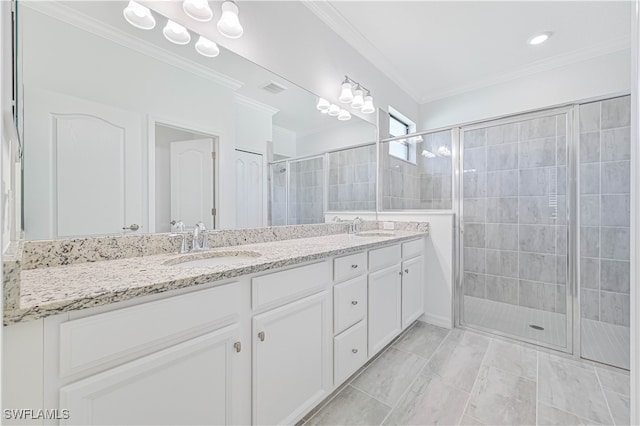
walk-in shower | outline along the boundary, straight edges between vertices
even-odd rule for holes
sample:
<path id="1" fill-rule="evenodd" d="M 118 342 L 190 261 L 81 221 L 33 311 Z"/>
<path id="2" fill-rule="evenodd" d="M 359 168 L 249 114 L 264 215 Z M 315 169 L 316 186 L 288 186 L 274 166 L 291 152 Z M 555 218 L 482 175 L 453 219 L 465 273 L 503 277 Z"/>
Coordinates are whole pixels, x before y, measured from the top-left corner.
<path id="1" fill-rule="evenodd" d="M 458 324 L 491 332 L 558 349 L 597 361 L 629 369 L 629 325 L 630 127 L 629 97 L 626 96 L 461 127 L 461 153 L 459 161 L 459 208 L 457 312 Z"/>

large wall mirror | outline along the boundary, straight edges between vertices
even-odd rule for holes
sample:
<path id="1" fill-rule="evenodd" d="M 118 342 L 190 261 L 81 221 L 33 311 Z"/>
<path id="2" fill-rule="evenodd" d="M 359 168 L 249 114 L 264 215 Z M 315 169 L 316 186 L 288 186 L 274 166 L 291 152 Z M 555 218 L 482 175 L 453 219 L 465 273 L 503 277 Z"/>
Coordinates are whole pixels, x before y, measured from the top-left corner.
<path id="1" fill-rule="evenodd" d="M 158 15 L 158 24 L 153 31 L 143 31 L 128 25 L 122 14 L 126 1 L 77 1 L 61 2 L 19 1 L 17 30 L 18 126 L 24 144 L 23 185 L 23 225 L 26 239 L 50 239 L 151 232 L 172 232 L 172 223 L 181 220 L 189 227 L 202 220 L 208 228 L 256 227 L 283 224 L 274 219 L 270 209 L 274 169 L 279 181 L 287 172 L 300 172 L 301 179 L 329 179 L 311 162 L 292 162 L 289 168 L 276 162 L 318 155 L 322 158 L 327 146 L 354 146 L 375 142 L 376 130 L 373 124 L 354 116 L 346 122 L 317 112 L 315 95 L 222 47 L 217 58 L 201 57 L 192 46 L 171 45 L 161 34 L 166 19 Z M 304 216 L 304 222 L 325 220 L 322 214 Z"/>

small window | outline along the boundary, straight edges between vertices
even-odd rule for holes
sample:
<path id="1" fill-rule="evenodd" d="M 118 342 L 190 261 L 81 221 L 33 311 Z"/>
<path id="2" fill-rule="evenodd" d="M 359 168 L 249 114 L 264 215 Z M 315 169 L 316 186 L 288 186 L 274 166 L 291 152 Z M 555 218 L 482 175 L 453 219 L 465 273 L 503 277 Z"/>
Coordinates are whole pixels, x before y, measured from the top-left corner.
<path id="1" fill-rule="evenodd" d="M 410 144 L 407 140 L 402 139 L 389 142 L 389 155 L 411 163 L 415 164 L 416 160 L 415 153 L 415 144 Z M 413 123 L 409 124 L 403 118 L 399 118 L 397 115 L 389 114 L 390 119 L 389 126 L 389 133 L 391 137 L 396 137 L 411 134 Z"/>

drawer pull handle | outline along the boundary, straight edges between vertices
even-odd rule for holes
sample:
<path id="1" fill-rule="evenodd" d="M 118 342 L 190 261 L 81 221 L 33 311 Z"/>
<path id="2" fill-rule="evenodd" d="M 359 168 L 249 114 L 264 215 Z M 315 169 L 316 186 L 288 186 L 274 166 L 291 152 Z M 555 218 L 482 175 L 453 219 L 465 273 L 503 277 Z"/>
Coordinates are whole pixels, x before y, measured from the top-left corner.
<path id="1" fill-rule="evenodd" d="M 352 353 L 355 354 L 359 353 L 358 352 L 358 349 L 352 349 Z"/>
<path id="2" fill-rule="evenodd" d="M 358 304 L 358 301 L 356 300 L 354 300 L 350 303 L 355 306 L 356 305 Z"/>
<path id="3" fill-rule="evenodd" d="M 234 347 L 237 353 L 241 352 L 241 341 L 240 343 L 239 341 L 234 343 Z"/>
<path id="4" fill-rule="evenodd" d="M 258 337 L 261 342 L 264 342 L 265 338 L 265 334 L 264 331 L 262 331 L 258 333 Z"/>
<path id="5" fill-rule="evenodd" d="M 404 271 L 407 275 L 409 273 L 409 269 L 405 269 Z"/>
<path id="6" fill-rule="evenodd" d="M 354 269 L 357 269 L 358 267 L 358 265 L 357 264 L 353 264 L 350 266 Z"/>

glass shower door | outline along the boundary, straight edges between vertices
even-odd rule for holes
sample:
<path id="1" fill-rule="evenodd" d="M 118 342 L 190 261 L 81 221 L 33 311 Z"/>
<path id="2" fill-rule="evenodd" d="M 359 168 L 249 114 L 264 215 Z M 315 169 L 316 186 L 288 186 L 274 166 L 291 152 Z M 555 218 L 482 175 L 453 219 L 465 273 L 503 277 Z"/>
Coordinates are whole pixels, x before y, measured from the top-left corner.
<path id="1" fill-rule="evenodd" d="M 567 289 L 569 265 L 568 258 L 567 158 L 568 110 L 557 110 L 553 112 L 533 114 L 466 127 L 461 132 L 461 218 L 459 288 L 459 321 L 463 325 L 559 349 L 570 350 L 570 293 Z"/>

